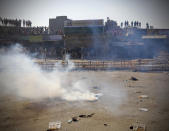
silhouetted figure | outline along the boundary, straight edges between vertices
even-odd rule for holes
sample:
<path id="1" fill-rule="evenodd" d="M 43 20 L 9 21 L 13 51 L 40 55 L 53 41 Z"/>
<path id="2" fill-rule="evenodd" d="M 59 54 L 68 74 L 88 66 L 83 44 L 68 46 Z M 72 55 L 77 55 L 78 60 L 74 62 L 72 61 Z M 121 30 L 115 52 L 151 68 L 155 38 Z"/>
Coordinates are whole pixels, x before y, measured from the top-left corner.
<path id="1" fill-rule="evenodd" d="M 6 27 L 8 23 L 8 20 L 5 18 L 4 19 L 4 23 Z"/>
<path id="2" fill-rule="evenodd" d="M 133 22 L 132 20 L 131 25 L 133 28 Z"/>
<path id="3" fill-rule="evenodd" d="M 25 21 L 26 28 L 28 25 L 28 21 Z"/>
<path id="4" fill-rule="evenodd" d="M 136 21 L 134 21 L 134 27 L 136 27 Z"/>
<path id="5" fill-rule="evenodd" d="M 23 27 L 25 27 L 25 20 L 23 20 Z"/>
<path id="6" fill-rule="evenodd" d="M 139 22 L 139 26 L 141 29 L 141 22 Z"/>
<path id="7" fill-rule="evenodd" d="M 30 20 L 30 28 L 32 26 L 32 22 Z"/>
<path id="8" fill-rule="evenodd" d="M 123 22 L 121 22 L 121 28 L 123 28 Z"/>
<path id="9" fill-rule="evenodd" d="M 27 22 L 26 20 L 26 27 L 31 27 L 32 23 L 29 19 Z"/>
<path id="10" fill-rule="evenodd" d="M 137 24 L 137 28 L 139 26 L 139 22 L 137 20 L 136 26 Z"/>
<path id="11" fill-rule="evenodd" d="M 18 25 L 20 28 L 21 26 L 22 21 L 20 19 L 19 18 Z"/>
<path id="12" fill-rule="evenodd" d="M 4 24 L 4 20 L 2 19 L 1 18 L 2 26 Z"/>
<path id="13" fill-rule="evenodd" d="M 146 25 L 146 29 L 149 29 L 149 23 L 147 21 Z"/>
<path id="14" fill-rule="evenodd" d="M 127 23 L 127 28 L 129 26 L 129 22 L 127 20 L 126 25 Z"/>
<path id="15" fill-rule="evenodd" d="M 18 26 L 17 19 L 16 19 L 14 23 L 15 26 Z"/>
<path id="16" fill-rule="evenodd" d="M 137 27 L 137 22 L 136 20 L 135 27 Z"/>

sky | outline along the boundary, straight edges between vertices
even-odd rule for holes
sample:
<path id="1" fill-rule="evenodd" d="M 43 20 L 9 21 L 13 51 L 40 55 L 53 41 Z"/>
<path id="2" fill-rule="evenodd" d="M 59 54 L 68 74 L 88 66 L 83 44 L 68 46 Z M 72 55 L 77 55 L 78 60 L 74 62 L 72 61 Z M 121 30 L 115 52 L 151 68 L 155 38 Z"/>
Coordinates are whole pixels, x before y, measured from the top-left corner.
<path id="1" fill-rule="evenodd" d="M 169 30 L 169 0 L 0 0 L 0 15 L 2 18 L 6 18 L 31 20 L 33 26 L 48 26 L 49 24 L 49 18 L 55 18 L 56 16 L 60 16 L 65 15 L 70 19 L 76 20 L 87 19 L 103 19 L 106 21 L 107 17 L 108 17 L 113 20 L 117 21 L 118 24 L 127 20 L 130 22 L 133 21 L 139 21 L 142 23 L 142 27 L 145 27 L 146 23 L 147 22 L 155 28 L 168 28 Z"/>

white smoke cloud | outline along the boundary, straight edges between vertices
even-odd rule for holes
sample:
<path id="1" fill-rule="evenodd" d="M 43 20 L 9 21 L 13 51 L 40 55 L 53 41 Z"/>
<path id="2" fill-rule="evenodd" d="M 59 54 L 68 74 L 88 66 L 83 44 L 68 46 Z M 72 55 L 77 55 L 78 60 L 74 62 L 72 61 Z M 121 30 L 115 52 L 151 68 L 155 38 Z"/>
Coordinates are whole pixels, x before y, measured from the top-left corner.
<path id="1" fill-rule="evenodd" d="M 70 101 L 85 100 L 95 100 L 96 98 L 95 94 L 90 92 L 86 87 L 86 85 L 82 80 L 73 82 L 73 83 L 68 84 L 64 84 L 68 82 L 68 73 L 74 66 L 74 64 L 70 61 L 69 61 L 68 57 L 66 58 L 68 62 L 68 67 L 66 67 L 65 71 L 59 69 L 64 67 L 60 66 L 53 71 L 51 72 L 47 72 L 41 69 L 38 65 L 34 63 L 32 58 L 31 58 L 27 55 L 23 53 L 22 47 L 19 45 L 15 45 L 8 50 L 6 51 L 0 51 L 0 89 L 3 90 L 7 91 L 9 93 L 22 97 L 31 99 L 52 98 L 58 97 L 62 99 Z"/>

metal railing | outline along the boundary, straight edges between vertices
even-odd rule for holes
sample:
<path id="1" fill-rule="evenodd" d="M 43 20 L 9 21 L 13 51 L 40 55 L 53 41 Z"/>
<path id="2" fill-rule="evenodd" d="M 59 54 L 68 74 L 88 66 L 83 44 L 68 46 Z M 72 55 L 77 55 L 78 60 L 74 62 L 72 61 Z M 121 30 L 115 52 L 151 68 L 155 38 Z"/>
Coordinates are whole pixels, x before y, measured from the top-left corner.
<path id="1" fill-rule="evenodd" d="M 151 59 L 145 59 L 143 60 L 123 60 L 109 61 L 91 60 L 72 60 L 73 64 L 74 64 L 74 68 L 71 70 L 124 70 L 141 71 L 169 71 L 169 61 L 165 62 L 166 63 L 160 62 L 155 61 L 157 60 Z M 49 70 L 53 70 L 60 67 L 60 66 L 65 67 L 67 67 L 69 63 L 70 62 L 60 60 L 50 61 L 50 60 L 45 61 L 41 60 L 43 61 L 35 62 L 37 63 L 43 68 L 41 69 Z M 60 64 L 55 64 L 58 63 Z"/>

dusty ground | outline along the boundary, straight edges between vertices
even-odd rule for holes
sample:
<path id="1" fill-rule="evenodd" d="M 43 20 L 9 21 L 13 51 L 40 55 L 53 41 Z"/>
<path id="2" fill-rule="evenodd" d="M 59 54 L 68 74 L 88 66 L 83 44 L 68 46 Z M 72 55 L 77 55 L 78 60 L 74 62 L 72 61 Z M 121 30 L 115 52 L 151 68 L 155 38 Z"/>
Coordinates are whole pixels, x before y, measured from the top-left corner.
<path id="1" fill-rule="evenodd" d="M 5 95 L 2 91 L 0 94 L 0 130 L 7 131 L 46 131 L 49 122 L 58 120 L 62 122 L 62 128 L 59 130 L 66 131 L 128 131 L 131 124 L 137 121 L 146 125 L 148 131 L 169 131 L 169 74 L 165 72 L 161 73 L 152 73 L 130 72 L 119 71 L 109 72 L 86 72 L 72 72 L 68 75 L 77 79 L 83 79 L 90 82 L 91 91 L 100 93 L 99 92 L 103 93 L 103 95 L 98 101 L 92 102 L 69 102 L 55 98 L 51 98 L 40 100 L 33 101 L 9 95 Z M 80 118 L 79 122 L 74 122 L 70 124 L 67 123 L 68 120 L 74 116 L 77 116 L 81 114 L 90 114 L 95 113 L 92 117 L 88 118 Z M 138 81 L 131 81 L 129 80 L 132 75 L 139 79 Z M 148 109 L 148 111 L 146 112 L 139 111 L 140 106 Z M 148 95 L 149 98 L 145 99 L 140 99 L 139 96 L 141 95 Z M 107 123 L 107 126 L 103 125 Z"/>

